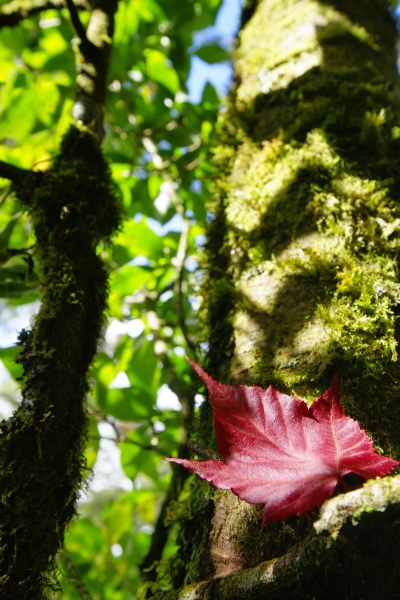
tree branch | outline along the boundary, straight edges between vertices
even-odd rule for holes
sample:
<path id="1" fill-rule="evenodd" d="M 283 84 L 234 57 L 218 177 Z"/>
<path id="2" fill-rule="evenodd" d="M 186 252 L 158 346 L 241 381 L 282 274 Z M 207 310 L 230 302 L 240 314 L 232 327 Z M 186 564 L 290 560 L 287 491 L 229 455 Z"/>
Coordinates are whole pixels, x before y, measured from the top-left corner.
<path id="1" fill-rule="evenodd" d="M 11 194 L 11 189 L 12 188 L 8 187 L 3 192 L 0 198 L 0 208 L 3 204 L 8 198 Z"/>
<path id="2" fill-rule="evenodd" d="M 195 351 L 196 347 L 191 338 L 186 325 L 184 306 L 184 297 L 182 287 L 184 275 L 184 268 L 188 243 L 189 227 L 190 227 L 188 218 L 184 215 L 184 222 L 177 253 L 173 263 L 178 273 L 178 277 L 176 281 L 175 288 L 177 307 L 177 311 L 178 323 L 181 329 L 189 350 Z"/>
<path id="3" fill-rule="evenodd" d="M 0 8 L 0 29 L 4 27 L 13 27 L 19 24 L 23 20 L 47 10 L 65 8 L 64 0 L 15 0 L 3 5 Z M 81 9 L 89 10 L 89 6 L 86 0 L 74 0 L 75 6 Z"/>
<path id="4" fill-rule="evenodd" d="M 87 41 L 86 31 L 81 22 L 78 14 L 77 9 L 73 1 L 74 0 L 65 0 L 65 3 L 68 9 L 72 26 L 78 38 L 83 42 Z"/>
<path id="5" fill-rule="evenodd" d="M 389 509 L 398 509 L 400 502 L 400 475 L 368 481 L 362 488 L 349 493 L 337 496 L 325 502 L 320 509 L 320 519 L 314 523 L 315 533 L 311 534 L 303 541 L 297 544 L 284 556 L 263 562 L 256 567 L 244 570 L 222 578 L 200 582 L 156 597 L 165 600 L 255 600 L 263 598 L 268 594 L 297 581 L 299 577 L 308 577 L 323 567 L 326 562 L 341 548 L 353 540 L 359 534 L 361 529 L 374 523 L 379 514 Z"/>
<path id="6" fill-rule="evenodd" d="M 159 454 L 165 458 L 166 452 L 156 446 L 149 445 L 143 444 L 134 440 L 132 440 L 126 437 L 114 438 L 103 436 L 89 435 L 88 438 L 94 440 L 98 441 L 102 440 L 111 441 L 117 444 L 122 443 L 134 445 L 144 450 L 153 451 Z"/>
<path id="7" fill-rule="evenodd" d="M 103 440 L 112 441 L 116 443 L 125 443 L 134 445 L 144 450 L 154 451 L 159 454 L 163 457 L 165 457 L 166 453 L 163 449 L 155 445 L 143 444 L 137 441 L 131 439 L 124 435 L 122 435 L 115 420 L 111 417 L 100 411 L 92 409 L 94 415 L 101 421 L 108 423 L 113 429 L 116 435 L 116 438 L 109 438 L 101 435 L 97 436 L 92 435 L 88 436 L 90 440 L 91 439 Z"/>
<path id="8" fill-rule="evenodd" d="M 76 12 L 72 8 L 71 16 L 75 29 L 80 32 L 81 42 L 77 47 L 76 57 L 77 73 L 76 81 L 77 85 L 76 101 L 73 110 L 73 117 L 80 123 L 90 128 L 97 136 L 101 143 L 104 137 L 103 121 L 105 100 L 107 85 L 107 76 L 114 30 L 114 15 L 117 10 L 118 0 L 98 0 L 92 4 L 94 8 L 87 29 L 83 37 L 83 26 L 79 24 Z M 73 0 L 67 0 L 69 7 Z"/>
<path id="9" fill-rule="evenodd" d="M 76 502 L 87 472 L 83 455 L 87 432 L 86 400 L 88 388 L 88 372 L 96 353 L 103 326 L 108 294 L 107 272 L 96 252 L 96 243 L 102 239 L 106 244 L 119 224 L 119 208 L 108 166 L 93 135 L 72 127 L 64 136 L 59 154 L 52 161 L 50 169 L 44 173 L 28 172 L 25 179 L 13 184 L 12 189 L 22 206 L 29 209 L 34 228 L 41 269 L 42 303 L 30 331 L 23 329 L 18 337 L 19 353 L 17 360 L 22 366 L 23 374 L 22 400 L 13 415 L 0 423 L 0 484 L 1 496 L 0 527 L 0 562 L 1 598 L 40 600 L 51 590 L 57 589 L 55 557 L 62 544 L 66 527 L 76 513 Z M 59 219 L 65 206 L 70 206 L 72 211 Z"/>
<path id="10" fill-rule="evenodd" d="M 15 183 L 20 183 L 28 174 L 31 175 L 31 171 L 27 170 L 5 162 L 0 160 L 0 177 L 10 180 Z"/>
<path id="11" fill-rule="evenodd" d="M 93 600 L 91 595 L 84 582 L 76 566 L 70 557 L 64 549 L 61 553 L 62 559 L 66 570 L 67 576 L 76 589 L 81 600 Z"/>
<path id="12" fill-rule="evenodd" d="M 187 345 L 192 351 L 196 351 L 196 346 L 191 337 L 186 325 L 184 306 L 184 296 L 182 287 L 184 276 L 184 268 L 187 251 L 190 222 L 186 216 L 182 201 L 174 191 L 172 191 L 172 201 L 178 213 L 183 217 L 184 221 L 177 252 L 176 256 L 173 259 L 173 264 L 177 271 L 178 277 L 174 286 L 174 290 L 176 295 L 178 323 L 181 329 Z M 170 174 L 166 170 L 173 160 L 168 161 L 164 161 L 160 155 L 157 146 L 148 135 L 143 135 L 142 140 L 143 145 L 146 151 L 150 153 L 154 165 L 163 175 L 166 182 L 173 184 Z M 188 150 L 193 151 L 200 146 L 197 144 L 192 144 Z"/>

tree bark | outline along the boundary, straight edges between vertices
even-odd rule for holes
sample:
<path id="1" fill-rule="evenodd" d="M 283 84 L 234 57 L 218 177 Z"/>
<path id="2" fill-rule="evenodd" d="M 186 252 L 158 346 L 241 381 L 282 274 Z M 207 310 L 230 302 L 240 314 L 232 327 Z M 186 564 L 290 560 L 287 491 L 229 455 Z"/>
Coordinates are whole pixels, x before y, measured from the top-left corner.
<path id="1" fill-rule="evenodd" d="M 340 370 L 342 401 L 345 412 L 360 422 L 382 453 L 400 459 L 399 364 L 397 354 L 400 290 L 398 269 L 400 214 L 400 170 L 397 159 L 400 146 L 400 111 L 395 25 L 384 0 L 262 0 L 248 12 L 235 56 L 235 86 L 220 117 L 218 146 L 214 149 L 219 176 L 215 188 L 214 219 L 209 229 L 206 297 L 209 350 L 205 365 L 211 376 L 225 383 L 272 384 L 280 390 L 310 400 L 325 392 L 334 373 Z M 230 492 L 213 490 L 207 483 L 190 476 L 179 499 L 169 507 L 169 522 L 176 520 L 171 532 L 180 548 L 168 563 L 152 564 L 159 573 L 159 585 L 143 585 L 143 598 L 290 598 L 307 599 L 396 597 L 400 582 L 400 524 L 397 512 L 369 503 L 367 511 L 375 517 L 354 537 L 357 509 L 344 494 L 339 499 L 349 510 L 334 553 L 308 555 L 310 539 L 323 540 L 317 526 L 318 511 L 260 528 L 262 509 L 239 500 Z M 199 443 L 215 446 L 210 405 L 203 404 L 196 433 Z M 259 577 L 264 563 L 284 566 L 270 581 L 279 581 L 279 589 L 264 584 L 250 591 L 250 570 Z M 309 562 L 293 572 L 299 546 Z M 396 491 L 393 506 L 400 501 Z"/>

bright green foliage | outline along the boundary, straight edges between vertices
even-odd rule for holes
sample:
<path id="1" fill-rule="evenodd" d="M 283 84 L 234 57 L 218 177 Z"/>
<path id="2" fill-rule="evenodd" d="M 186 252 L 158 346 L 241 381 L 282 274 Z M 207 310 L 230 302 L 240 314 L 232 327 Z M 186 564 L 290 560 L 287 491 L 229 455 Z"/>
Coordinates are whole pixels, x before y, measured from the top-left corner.
<path id="1" fill-rule="evenodd" d="M 221 0 L 187 0 L 177 3 L 171 0 L 120 0 L 117 14 L 105 120 L 106 138 L 102 144 L 123 204 L 124 220 L 112 246 L 102 241 L 97 253 L 106 262 L 110 277 L 108 320 L 126 324 L 126 332 L 101 347 L 91 371 L 90 382 L 88 440 L 85 453 L 89 469 L 94 466 L 100 444 L 99 422 L 109 421 L 120 433 L 116 442 L 124 475 L 132 481 L 132 490 L 112 489 L 90 494 L 78 507 L 82 518 L 74 522 L 65 538 L 66 559 L 61 556 L 59 566 L 67 578 L 61 581 L 63 591 L 51 597 L 75 600 L 80 598 L 67 561 L 71 560 L 94 600 L 127 600 L 135 597 L 140 564 L 149 550 L 152 530 L 171 477 L 170 467 L 161 460 L 182 450 L 193 413 L 193 397 L 198 388 L 192 386 L 190 369 L 183 356 L 198 331 L 198 289 L 201 281 L 191 273 L 200 257 L 198 244 L 204 233 L 208 192 L 212 177 L 209 143 L 213 133 L 219 99 L 211 84 L 206 84 L 201 105 L 188 102 L 185 83 L 189 74 L 192 33 L 213 23 Z M 73 36 L 66 9 L 51 9 L 28 17 L 13 28 L 0 28 L 0 159 L 18 166 L 47 173 L 70 124 L 75 92 L 75 66 L 71 40 Z M 8 180 L 0 180 L 0 303 L 5 316 L 40 298 L 40 259 L 27 212 L 10 190 Z M 177 393 L 184 408 L 182 418 L 176 410 L 157 407 L 157 391 L 165 385 Z M 15 347 L 0 348 L 0 358 L 14 383 L 21 376 L 21 366 L 14 363 Z M 9 383 L 1 387 L 0 417 L 18 406 L 18 395 Z M 215 44 L 197 50 L 196 54 L 209 63 L 227 60 L 227 52 Z M 121 388 L 111 385 L 119 373 L 127 374 L 128 387 Z M 175 550 L 171 539 L 164 550 L 164 559 Z M 89 15 L 82 9 L 80 18 L 86 26 Z M 175 216 L 175 226 L 161 228 Z M 68 172 L 59 184 L 69 185 Z"/>

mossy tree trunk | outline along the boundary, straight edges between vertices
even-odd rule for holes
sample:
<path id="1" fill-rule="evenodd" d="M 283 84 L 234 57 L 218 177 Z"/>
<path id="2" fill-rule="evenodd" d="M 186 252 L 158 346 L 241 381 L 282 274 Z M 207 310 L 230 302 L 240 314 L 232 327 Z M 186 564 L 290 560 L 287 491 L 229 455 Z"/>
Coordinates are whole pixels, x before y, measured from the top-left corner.
<path id="1" fill-rule="evenodd" d="M 74 114 L 76 121 L 64 135 L 59 153 L 46 172 L 27 171 L 0 161 L 0 175 L 12 181 L 12 191 L 30 215 L 36 239 L 36 255 L 40 270 L 41 306 L 30 331 L 22 330 L 18 340 L 20 351 L 17 361 L 23 366 L 22 401 L 11 417 L 0 423 L 0 598 L 6 600 L 42 600 L 50 590 L 59 589 L 56 556 L 63 544 L 65 530 L 76 514 L 76 503 L 88 473 L 84 452 L 88 423 L 86 404 L 89 368 L 95 356 L 104 324 L 108 290 L 108 274 L 97 250 L 99 242 L 108 243 L 120 224 L 120 207 L 110 170 L 100 148 L 103 132 L 104 101 L 117 0 L 90 0 L 91 15 L 87 31 L 82 27 L 74 1 L 66 0 L 76 37 L 78 76 Z M 30 8 L 33 14 L 43 8 L 43 2 L 33 3 L 21 9 L 21 19 Z"/>
<path id="2" fill-rule="evenodd" d="M 216 161 L 221 174 L 215 190 L 214 220 L 209 230 L 207 307 L 210 346 L 206 366 L 210 374 L 225 383 L 268 384 L 311 401 L 327 389 L 334 373 L 340 369 L 342 400 L 345 412 L 361 423 L 382 453 L 400 459 L 400 373 L 397 349 L 400 288 L 398 261 L 400 246 L 400 100 L 395 47 L 397 31 L 384 0 L 262 0 L 246 14 L 235 59 L 235 87 L 220 120 Z M 213 490 L 210 485 L 191 475 L 178 502 L 171 503 L 168 514 L 179 550 L 169 563 L 158 564 L 159 584 L 147 585 L 147 597 L 191 599 L 291 598 L 306 599 L 395 597 L 400 587 L 400 523 L 395 509 L 381 510 L 400 501 L 398 477 L 374 485 L 385 496 L 380 505 L 369 488 L 330 501 L 336 516 L 341 513 L 341 524 L 325 528 L 325 539 L 313 526 L 319 511 L 260 528 L 262 508 L 238 500 L 231 492 Z M 211 408 L 206 402 L 197 423 L 196 438 L 205 445 L 214 445 Z M 367 512 L 365 529 L 353 526 Z"/>

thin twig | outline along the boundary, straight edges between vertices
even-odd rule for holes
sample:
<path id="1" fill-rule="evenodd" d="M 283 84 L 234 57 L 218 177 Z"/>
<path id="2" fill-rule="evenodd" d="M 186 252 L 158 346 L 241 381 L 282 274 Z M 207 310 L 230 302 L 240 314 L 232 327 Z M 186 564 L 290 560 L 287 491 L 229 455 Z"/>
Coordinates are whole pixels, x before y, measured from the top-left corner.
<path id="1" fill-rule="evenodd" d="M 65 3 L 68 9 L 70 16 L 71 23 L 75 32 L 76 36 L 83 42 L 87 41 L 86 31 L 82 24 L 81 20 L 80 20 L 78 12 L 73 0 L 65 0 Z"/>
<path id="2" fill-rule="evenodd" d="M 148 450 L 155 451 L 165 458 L 166 454 L 162 449 L 157 446 L 143 444 L 134 440 L 132 440 L 121 434 L 117 424 L 113 418 L 95 409 L 92 409 L 93 414 L 101 421 L 103 421 L 111 425 L 114 430 L 116 434 L 116 438 L 109 438 L 102 436 L 89 436 L 89 438 L 94 439 L 113 441 L 116 443 L 126 443 L 135 445 L 139 447 L 144 450 Z"/>
<path id="3" fill-rule="evenodd" d="M 186 326 L 184 306 L 184 296 L 182 288 L 183 287 L 184 271 L 184 267 L 188 244 L 188 238 L 190 225 L 188 217 L 184 217 L 184 222 L 177 253 L 173 264 L 177 270 L 178 276 L 175 286 L 175 290 L 177 301 L 177 311 L 178 323 L 181 329 L 189 350 L 195 351 L 196 347 L 191 338 Z"/>
<path id="4" fill-rule="evenodd" d="M 178 499 L 184 484 L 189 474 L 186 469 L 173 468 L 171 482 L 159 513 L 151 540 L 150 547 L 140 566 L 143 580 L 150 581 L 154 581 L 157 576 L 157 571 L 154 567 L 162 558 L 163 551 L 165 547 L 170 529 L 170 523 L 165 522 L 171 502 Z M 164 360 L 168 372 L 173 374 L 175 381 L 168 381 L 168 384 L 171 388 L 178 396 L 182 405 L 180 416 L 180 422 L 178 436 L 178 457 L 183 458 L 189 458 L 188 439 L 192 431 L 194 411 L 194 391 L 190 385 L 189 389 L 177 376 L 174 367 L 166 353 Z"/>
<path id="5" fill-rule="evenodd" d="M 183 286 L 184 272 L 184 268 L 187 251 L 190 222 L 186 216 L 182 201 L 174 191 L 172 194 L 172 201 L 178 213 L 182 215 L 184 222 L 176 256 L 173 258 L 173 264 L 179 274 L 174 287 L 177 300 L 177 312 L 178 322 L 187 345 L 192 351 L 196 351 L 196 346 L 191 337 L 186 325 L 185 319 Z M 165 180 L 171 184 L 171 189 L 173 190 L 172 186 L 173 182 L 171 176 L 166 170 L 167 166 L 171 165 L 171 161 L 164 162 L 158 151 L 157 146 L 149 136 L 142 136 L 142 142 L 146 150 L 150 153 L 153 163 L 159 172 L 163 174 Z M 197 148 L 196 144 L 192 144 L 190 147 L 193 152 Z"/>
<path id="6" fill-rule="evenodd" d="M 222 461 L 223 459 L 222 455 L 217 451 L 206 447 L 200 443 L 195 440 L 190 439 L 187 445 L 189 449 L 192 453 L 197 455 L 201 457 L 201 458 Z"/>
<path id="7" fill-rule="evenodd" d="M 89 435 L 88 438 L 94 440 L 98 441 L 102 440 L 111 441 L 117 443 L 122 443 L 131 444 L 137 446 L 144 450 L 154 451 L 158 453 L 164 457 L 166 456 L 166 452 L 165 452 L 157 446 L 143 444 L 134 440 L 132 440 L 126 437 L 112 438 L 103 436 Z"/>
<path id="8" fill-rule="evenodd" d="M 36 245 L 34 245 L 24 249 L 20 249 L 6 248 L 0 251 L 0 264 L 5 264 L 9 260 L 15 256 L 21 255 L 25 255 L 24 261 L 31 263 L 30 268 L 29 267 L 27 275 L 30 275 L 32 271 L 34 266 L 32 256 L 30 253 L 31 250 L 35 251 Z"/>
<path id="9" fill-rule="evenodd" d="M 73 584 L 76 589 L 81 600 L 93 600 L 93 599 L 82 578 L 76 566 L 70 557 L 65 550 L 61 551 L 61 555 L 66 571 L 69 581 Z"/>
<path id="10" fill-rule="evenodd" d="M 0 198 L 0 206 L 4 205 L 3 204 L 11 194 L 11 188 L 9 187 L 5 189 Z"/>

